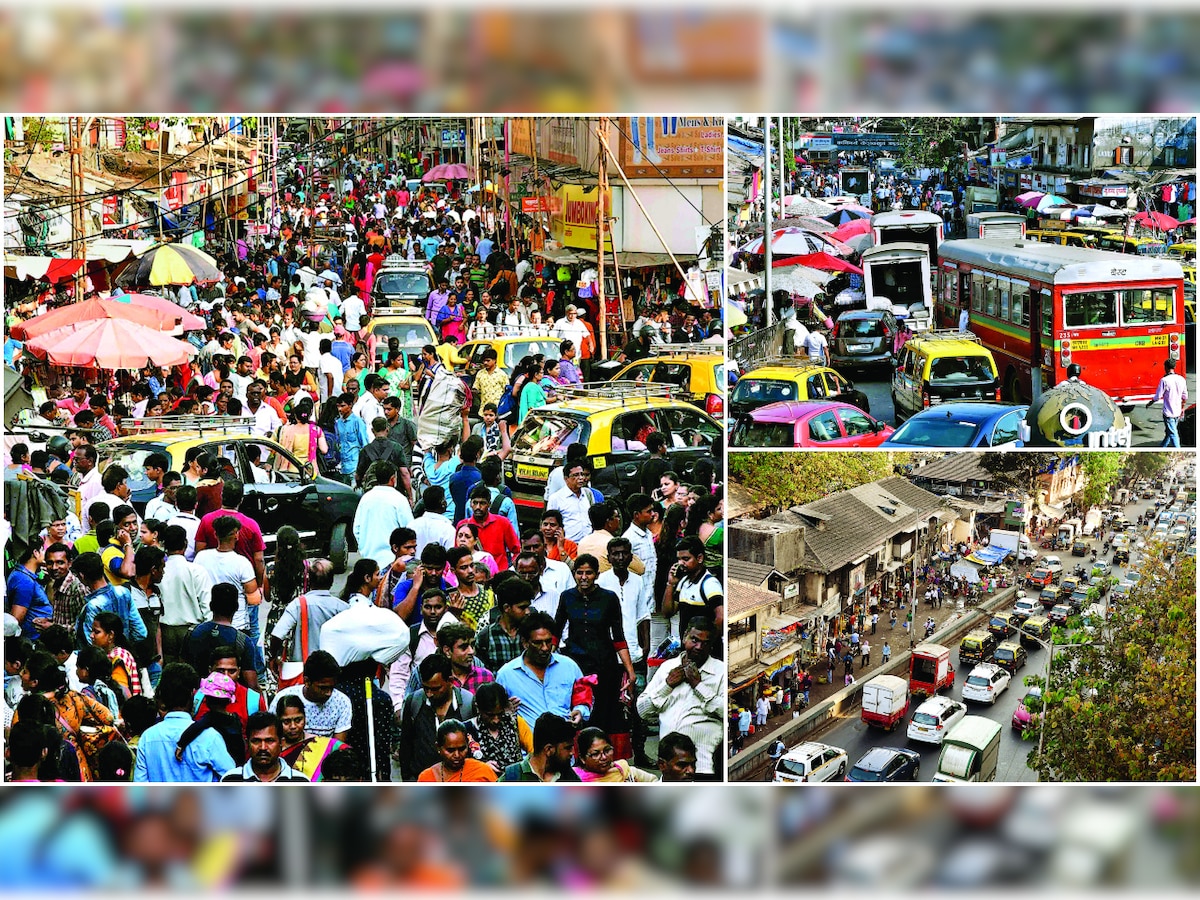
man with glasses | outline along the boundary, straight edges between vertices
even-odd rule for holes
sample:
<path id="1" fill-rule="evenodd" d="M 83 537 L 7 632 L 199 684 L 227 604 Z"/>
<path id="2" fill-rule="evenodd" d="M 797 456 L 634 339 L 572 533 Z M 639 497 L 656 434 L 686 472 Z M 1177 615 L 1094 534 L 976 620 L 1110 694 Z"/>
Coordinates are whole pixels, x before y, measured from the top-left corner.
<path id="1" fill-rule="evenodd" d="M 272 437 L 284 423 L 271 405 L 264 402 L 266 391 L 266 385 L 261 379 L 255 379 L 246 389 L 246 397 L 245 414 L 253 417 L 254 421 L 251 425 L 251 432 L 255 435 L 261 437 Z"/>
<path id="2" fill-rule="evenodd" d="M 562 514 L 564 531 L 566 538 L 577 543 L 590 534 L 592 530 L 588 511 L 595 501 L 592 492 L 586 485 L 591 472 L 586 462 L 574 462 L 569 464 L 564 473 L 566 486 L 552 495 L 547 502 L 546 508 L 558 510 Z"/>

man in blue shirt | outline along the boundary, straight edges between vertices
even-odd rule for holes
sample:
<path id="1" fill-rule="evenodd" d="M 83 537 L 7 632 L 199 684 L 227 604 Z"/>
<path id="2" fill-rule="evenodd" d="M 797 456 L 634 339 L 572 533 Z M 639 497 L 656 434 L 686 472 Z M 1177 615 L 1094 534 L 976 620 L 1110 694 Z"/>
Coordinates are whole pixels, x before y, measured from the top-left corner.
<path id="1" fill-rule="evenodd" d="M 165 667 L 156 692 L 156 699 L 160 707 L 167 711 L 163 721 L 147 729 L 139 740 L 134 772 L 134 782 L 175 783 L 210 783 L 220 781 L 223 774 L 235 768 L 236 764 L 226 748 L 224 741 L 215 729 L 207 728 L 185 749 L 181 760 L 177 760 L 175 754 L 179 738 L 192 723 L 193 697 L 199 685 L 199 677 L 191 666 L 185 663 L 173 663 Z"/>
<path id="2" fill-rule="evenodd" d="M 51 624 L 53 610 L 44 589 L 36 578 L 43 560 L 42 548 L 39 543 L 22 549 L 17 555 L 17 564 L 9 575 L 6 582 L 6 611 L 20 622 L 22 637 L 32 641 L 38 638 L 42 630 Z"/>
<path id="3" fill-rule="evenodd" d="M 496 675 L 496 679 L 511 696 L 519 698 L 518 714 L 527 721 L 536 721 L 539 716 L 548 711 L 577 725 L 590 716 L 591 710 L 587 705 L 571 705 L 574 683 L 583 676 L 581 669 L 571 658 L 553 652 L 557 642 L 554 619 L 539 611 L 532 611 L 522 620 L 518 630 L 523 649 L 522 655 L 505 664 Z"/>
<path id="4" fill-rule="evenodd" d="M 420 244 L 426 261 L 432 260 L 442 242 L 435 232 L 431 232 L 420 239 Z"/>
<path id="5" fill-rule="evenodd" d="M 357 399 L 352 392 L 344 392 L 337 399 L 338 416 L 334 420 L 334 429 L 339 448 L 341 480 L 348 484 L 353 484 L 360 451 L 371 441 L 363 418 L 353 414 L 353 407 Z"/>
<path id="6" fill-rule="evenodd" d="M 71 566 L 76 577 L 90 590 L 75 626 L 76 644 L 81 648 L 89 644 L 92 624 L 97 614 L 105 611 L 114 613 L 122 619 L 125 639 L 131 645 L 149 636 L 146 627 L 127 587 L 111 585 L 105 575 L 103 561 L 98 553 L 88 552 L 80 555 Z"/>
<path id="7" fill-rule="evenodd" d="M 481 439 L 473 435 L 460 444 L 459 456 L 461 464 L 459 469 L 450 478 L 448 484 L 449 493 L 452 499 L 451 508 L 446 511 L 447 518 L 454 524 L 467 517 L 467 496 L 469 491 L 481 481 L 481 474 L 476 465 L 483 448 Z"/>
<path id="8" fill-rule="evenodd" d="M 493 241 L 488 237 L 484 235 L 477 244 L 475 250 L 479 257 L 481 263 L 486 263 L 488 257 L 492 252 L 495 246 Z"/>

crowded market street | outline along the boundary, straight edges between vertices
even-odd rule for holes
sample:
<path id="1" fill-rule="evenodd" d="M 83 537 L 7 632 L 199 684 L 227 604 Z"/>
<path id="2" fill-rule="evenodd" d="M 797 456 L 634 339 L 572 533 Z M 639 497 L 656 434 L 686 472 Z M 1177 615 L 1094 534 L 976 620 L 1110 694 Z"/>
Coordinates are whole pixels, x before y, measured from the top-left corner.
<path id="1" fill-rule="evenodd" d="M 724 700 L 723 477 L 724 348 L 719 259 L 723 122 L 719 118 L 632 119 L 232 117 L 62 119 L 71 173 L 43 146 L 45 119 L 12 144 L 20 176 L 19 246 L 5 245 L 5 727 L 11 780 L 179 782 L 250 781 L 648 782 L 721 780 Z"/>

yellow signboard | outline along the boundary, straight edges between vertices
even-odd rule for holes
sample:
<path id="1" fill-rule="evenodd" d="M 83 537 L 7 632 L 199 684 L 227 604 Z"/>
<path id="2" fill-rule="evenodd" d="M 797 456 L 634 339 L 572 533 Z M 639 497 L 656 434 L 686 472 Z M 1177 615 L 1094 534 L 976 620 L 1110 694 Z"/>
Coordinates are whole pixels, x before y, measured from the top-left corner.
<path id="1" fill-rule="evenodd" d="M 599 189 L 573 185 L 563 185 L 555 195 L 554 210 L 551 214 L 550 230 L 552 238 L 565 247 L 596 250 Z M 611 191 L 605 196 L 605 205 L 611 217 Z M 607 235 L 606 248 L 612 250 L 611 235 Z"/>

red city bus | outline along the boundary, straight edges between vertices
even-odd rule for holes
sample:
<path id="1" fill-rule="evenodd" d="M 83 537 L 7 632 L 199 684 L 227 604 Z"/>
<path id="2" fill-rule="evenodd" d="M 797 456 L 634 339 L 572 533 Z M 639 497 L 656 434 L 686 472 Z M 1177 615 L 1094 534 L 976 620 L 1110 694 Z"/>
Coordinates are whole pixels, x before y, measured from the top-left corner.
<path id="1" fill-rule="evenodd" d="M 995 357 L 1004 397 L 1012 402 L 1030 402 L 1033 362 L 1040 361 L 1041 385 L 1044 389 L 1066 380 L 1068 364 L 1077 363 L 1083 367 L 1082 380 L 1102 390 L 1125 408 L 1152 399 L 1167 357 L 1176 360 L 1178 374 L 1184 374 L 1184 288 L 1182 268 L 1177 261 L 1011 239 L 968 239 L 943 242 L 940 247 L 935 303 L 938 327 L 957 327 L 962 306 L 969 303 L 969 327 Z"/>

